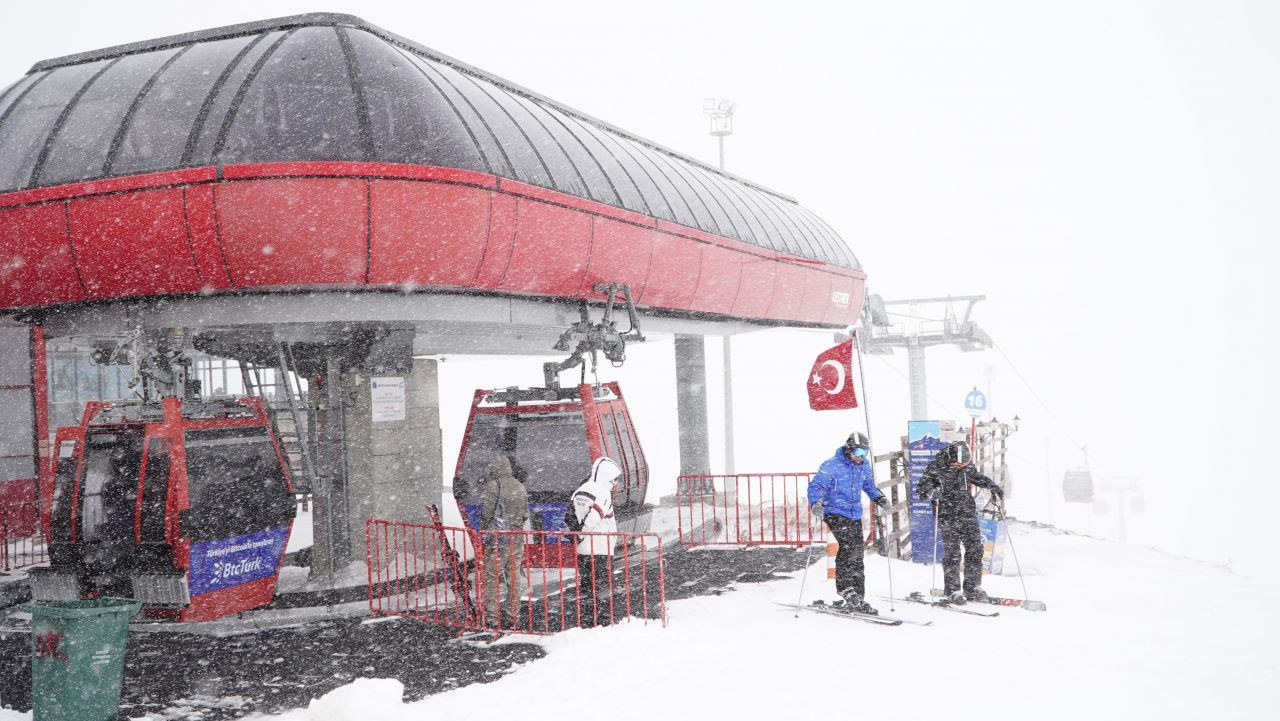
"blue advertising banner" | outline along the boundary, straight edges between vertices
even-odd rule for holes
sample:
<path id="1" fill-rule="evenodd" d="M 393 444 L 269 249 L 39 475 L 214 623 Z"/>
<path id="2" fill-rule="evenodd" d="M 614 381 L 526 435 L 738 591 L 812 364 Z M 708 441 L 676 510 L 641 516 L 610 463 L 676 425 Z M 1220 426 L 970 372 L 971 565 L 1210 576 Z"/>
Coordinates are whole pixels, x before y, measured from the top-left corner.
<path id="1" fill-rule="evenodd" d="M 989 518 L 979 518 L 979 524 L 983 548 L 983 574 L 1001 575 L 1003 566 L 1003 553 L 1007 532 L 1005 523 L 997 519 Z"/>
<path id="2" fill-rule="evenodd" d="M 222 589 L 275 575 L 284 549 L 289 528 L 285 527 L 251 534 L 192 545 L 190 556 L 189 587 L 192 596 Z"/>
<path id="3" fill-rule="evenodd" d="M 941 429 L 939 421 L 909 421 L 907 452 L 911 528 L 912 560 L 918 563 L 932 563 L 935 558 L 942 559 L 942 540 L 935 535 L 935 521 L 930 501 L 918 499 L 917 488 L 925 469 L 937 452 L 948 446 L 941 439 Z M 937 547 L 933 548 L 936 537 Z"/>

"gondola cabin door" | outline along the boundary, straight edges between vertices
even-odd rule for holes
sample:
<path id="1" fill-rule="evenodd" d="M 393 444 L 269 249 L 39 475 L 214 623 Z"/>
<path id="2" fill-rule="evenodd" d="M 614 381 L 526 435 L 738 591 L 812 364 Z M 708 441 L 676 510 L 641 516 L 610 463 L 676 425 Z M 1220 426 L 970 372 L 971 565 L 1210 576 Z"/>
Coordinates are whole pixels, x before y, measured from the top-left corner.
<path id="1" fill-rule="evenodd" d="M 183 615 L 199 621 L 266 604 L 272 599 L 296 510 L 286 463 L 267 423 L 209 419 L 188 421 L 182 426 L 182 478 L 177 487 L 178 537 L 175 547 L 181 565 L 186 566 L 192 607 Z"/>
<path id="2" fill-rule="evenodd" d="M 516 477 L 524 483 L 529 497 L 531 531 L 565 531 L 565 536 L 550 536 L 526 546 L 525 563 L 532 567 L 575 567 L 574 545 L 564 520 L 572 492 L 588 477 L 593 461 L 602 457 L 613 458 L 624 471 L 614 493 L 615 513 L 624 514 L 643 506 L 649 470 L 619 385 L 614 382 L 596 386 L 584 384 L 574 389 L 536 389 L 525 391 L 476 390 L 454 478 L 454 495 L 467 526 L 481 528 L 481 499 L 489 461 L 502 454 L 511 459 Z"/>

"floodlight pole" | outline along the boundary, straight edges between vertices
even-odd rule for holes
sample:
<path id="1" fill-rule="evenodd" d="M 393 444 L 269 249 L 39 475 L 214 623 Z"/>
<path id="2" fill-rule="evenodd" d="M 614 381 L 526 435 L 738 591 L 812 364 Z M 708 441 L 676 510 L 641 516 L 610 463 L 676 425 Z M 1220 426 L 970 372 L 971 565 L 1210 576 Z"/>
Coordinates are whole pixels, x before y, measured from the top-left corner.
<path id="1" fill-rule="evenodd" d="M 725 439 L 724 462 L 726 474 L 733 475 L 736 471 L 734 441 L 733 397 L 732 388 L 732 362 L 731 335 L 727 332 L 723 337 L 724 416 Z M 718 140 L 718 168 L 723 171 L 725 167 L 725 137 L 732 134 L 732 121 L 735 105 L 728 100 L 704 99 L 703 109 L 709 120 L 709 133 Z"/>

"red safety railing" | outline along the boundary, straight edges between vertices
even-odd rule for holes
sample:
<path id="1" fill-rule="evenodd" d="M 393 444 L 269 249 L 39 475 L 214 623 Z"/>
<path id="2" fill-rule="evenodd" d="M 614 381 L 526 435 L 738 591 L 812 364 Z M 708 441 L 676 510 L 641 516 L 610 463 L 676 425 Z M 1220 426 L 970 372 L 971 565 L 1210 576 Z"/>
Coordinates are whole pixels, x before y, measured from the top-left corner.
<path id="1" fill-rule="evenodd" d="M 710 475 L 682 475 L 677 478 L 677 505 L 680 542 L 687 545 L 726 545 L 803 546 L 822 541 L 821 519 L 811 517 L 807 496 L 807 487 L 812 477 L 812 473 L 766 473 L 760 474 Z"/>
<path id="2" fill-rule="evenodd" d="M 39 522 L 39 510 L 34 491 L 34 482 L 15 481 L 4 484 L 0 491 L 0 571 L 9 571 L 48 562 L 48 553 Z"/>
<path id="3" fill-rule="evenodd" d="M 401 616 L 464 630 L 548 634 L 570 628 L 612 624 L 624 619 L 655 620 L 666 626 L 665 583 L 661 537 L 646 533 L 581 533 L 569 538 L 565 532 L 533 531 L 476 531 L 468 528 L 369 519 L 366 524 L 370 611 L 376 615 Z"/>

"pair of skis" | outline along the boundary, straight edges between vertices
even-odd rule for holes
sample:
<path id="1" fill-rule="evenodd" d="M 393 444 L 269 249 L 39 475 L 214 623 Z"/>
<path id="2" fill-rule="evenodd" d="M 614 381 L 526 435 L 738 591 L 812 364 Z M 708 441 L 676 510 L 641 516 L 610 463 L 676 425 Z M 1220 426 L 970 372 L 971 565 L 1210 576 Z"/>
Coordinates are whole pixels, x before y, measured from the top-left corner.
<path id="1" fill-rule="evenodd" d="M 932 625 L 931 621 L 917 621 L 873 614 L 868 614 L 847 610 L 833 605 L 829 605 L 822 601 L 816 601 L 809 605 L 798 607 L 799 609 L 828 615 L 858 620 L 879 625 L 896 626 L 906 624 L 925 626 Z M 778 605 L 793 610 L 797 609 L 797 605 L 780 602 L 774 602 Z"/>
<path id="2" fill-rule="evenodd" d="M 874 614 L 868 614 L 850 611 L 821 601 L 815 601 L 811 605 L 798 607 L 802 609 L 823 614 L 855 619 L 881 625 L 896 625 L 909 624 L 925 626 L 931 625 L 931 621 L 922 622 Z M 887 600 L 921 604 L 945 611 L 990 618 L 1000 616 L 1000 611 L 986 612 L 975 609 L 961 607 L 944 600 L 932 601 L 919 592 L 912 592 L 906 598 L 883 597 Z M 1032 611 L 1045 611 L 1047 606 L 1041 601 L 1005 598 L 997 597 L 989 597 L 985 600 L 975 600 L 970 602 L 1010 607 L 1020 607 Z M 935 597 L 946 597 L 940 589 L 931 589 L 930 594 Z M 774 602 L 781 606 L 793 609 L 798 608 L 791 604 Z"/>
<path id="3" fill-rule="evenodd" d="M 1012 607 L 1020 607 L 1029 611 L 1047 611 L 1046 604 L 1042 601 L 1026 599 L 1003 598 L 991 596 L 983 600 L 973 600 L 969 603 L 984 603 L 1001 606 Z M 934 588 L 930 590 L 930 595 L 934 597 L 945 597 L 946 595 L 943 590 Z"/>
<path id="4" fill-rule="evenodd" d="M 973 609 L 963 608 L 952 604 L 944 600 L 936 601 L 932 601 L 927 598 L 920 592 L 911 592 L 906 598 L 896 597 L 881 597 L 887 600 L 914 603 L 926 605 L 942 610 L 964 614 L 985 617 L 996 617 L 1000 615 L 998 611 L 989 613 Z"/>

